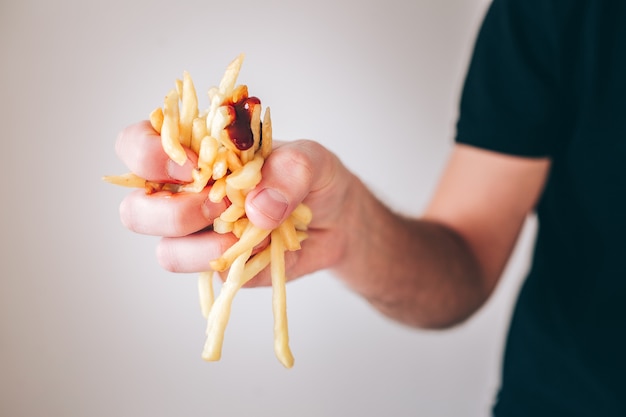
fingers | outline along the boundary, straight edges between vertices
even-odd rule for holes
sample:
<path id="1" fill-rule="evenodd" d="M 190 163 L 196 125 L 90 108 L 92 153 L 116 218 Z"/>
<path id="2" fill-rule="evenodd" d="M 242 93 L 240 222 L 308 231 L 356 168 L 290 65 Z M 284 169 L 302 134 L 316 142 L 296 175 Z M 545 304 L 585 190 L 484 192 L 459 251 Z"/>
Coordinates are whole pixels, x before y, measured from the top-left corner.
<path id="1" fill-rule="evenodd" d="M 306 140 L 301 140 L 277 146 L 265 163 L 262 170 L 262 179 L 255 189 L 248 194 L 246 201 L 246 212 L 248 217 L 256 226 L 266 229 L 273 229 L 282 223 L 295 207 L 303 201 L 307 195 L 314 193 L 329 184 L 335 175 L 337 162 L 334 155 L 317 143 Z"/>
<path id="2" fill-rule="evenodd" d="M 179 193 L 173 194 L 165 192 L 161 192 L 148 195 L 142 190 L 137 190 L 128 195 L 122 202 L 120 206 L 120 215 L 122 223 L 129 229 L 137 233 L 169 237 L 189 235 L 212 225 L 214 219 L 219 216 L 226 206 L 226 202 L 214 203 L 208 199 L 208 188 L 199 193 Z"/>
<path id="3" fill-rule="evenodd" d="M 220 234 L 210 231 L 204 231 L 188 236 L 177 238 L 162 238 L 157 247 L 157 259 L 160 265 L 165 269 L 172 272 L 187 273 L 207 271 L 211 269 L 209 263 L 213 260 L 219 258 L 226 249 L 235 243 L 236 239 L 234 235 L 230 234 Z"/>
<path id="4" fill-rule="evenodd" d="M 188 160 L 183 166 L 178 165 L 167 156 L 162 147 L 160 135 L 153 129 L 147 120 L 127 127 L 119 134 L 116 144 L 116 151 L 118 156 L 134 174 L 148 180 L 158 182 L 166 182 L 185 183 L 193 181 L 192 171 L 196 164 L 197 157 L 191 150 L 186 149 Z"/>
<path id="5" fill-rule="evenodd" d="M 309 229 L 309 238 L 303 244 L 303 250 L 286 253 L 287 276 L 291 279 L 333 265 L 338 255 L 344 253 L 345 241 L 342 226 L 350 209 L 346 202 L 354 185 L 354 177 L 341 163 L 335 155 L 318 143 L 306 140 L 278 144 L 264 163 L 261 182 L 246 196 L 246 215 L 256 226 L 266 229 L 276 229 L 300 203 L 305 202 L 314 213 Z M 172 272 L 200 272 L 210 269 L 210 262 L 220 257 L 237 239 L 231 234 L 218 234 L 207 229 L 226 208 L 226 202 L 214 204 L 208 199 L 209 187 L 199 193 L 175 193 L 159 192 L 148 195 L 141 189 L 128 195 L 119 207 L 122 224 L 134 232 L 162 237 L 157 249 L 157 258 L 162 267 Z M 191 173 L 198 157 L 188 150 L 189 161 L 181 167 L 171 161 L 163 151 L 160 137 L 146 121 L 126 128 L 119 136 L 116 147 L 120 159 L 137 175 L 155 182 L 191 181 Z M 268 271 L 264 271 L 247 286 L 266 285 L 270 282 Z"/>

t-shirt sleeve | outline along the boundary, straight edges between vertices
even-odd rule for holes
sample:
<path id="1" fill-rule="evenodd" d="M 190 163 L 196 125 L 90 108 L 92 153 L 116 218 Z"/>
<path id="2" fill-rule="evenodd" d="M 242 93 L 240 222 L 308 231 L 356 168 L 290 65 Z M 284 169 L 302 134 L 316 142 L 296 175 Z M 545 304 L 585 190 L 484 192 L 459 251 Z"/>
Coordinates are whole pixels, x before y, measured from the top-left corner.
<path id="1" fill-rule="evenodd" d="M 563 134 L 563 104 L 562 100 L 558 45 L 559 31 L 554 15 L 554 3 L 548 0 L 494 0 L 488 9 L 477 37 L 462 93 L 457 127 L 456 142 L 514 155 L 536 157 L 553 155 Z"/>

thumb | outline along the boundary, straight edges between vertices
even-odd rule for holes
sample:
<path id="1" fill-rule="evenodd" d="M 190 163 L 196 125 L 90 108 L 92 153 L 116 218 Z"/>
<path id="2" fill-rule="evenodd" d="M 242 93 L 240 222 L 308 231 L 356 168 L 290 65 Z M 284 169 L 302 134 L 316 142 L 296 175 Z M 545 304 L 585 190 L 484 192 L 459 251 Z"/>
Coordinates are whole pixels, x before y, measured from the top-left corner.
<path id="1" fill-rule="evenodd" d="M 319 173 L 325 172 L 325 150 L 313 141 L 302 140 L 278 145 L 267 159 L 262 169 L 262 181 L 248 195 L 246 199 L 246 213 L 249 219 L 258 227 L 266 229 L 273 229 L 279 226 L 315 187 L 320 177 Z"/>
<path id="2" fill-rule="evenodd" d="M 283 190 L 274 188 L 267 184 L 258 191 L 254 197 L 248 199 L 246 203 L 246 210 L 248 218 L 257 226 L 266 229 L 274 229 L 286 218 L 290 204 L 288 199 Z"/>

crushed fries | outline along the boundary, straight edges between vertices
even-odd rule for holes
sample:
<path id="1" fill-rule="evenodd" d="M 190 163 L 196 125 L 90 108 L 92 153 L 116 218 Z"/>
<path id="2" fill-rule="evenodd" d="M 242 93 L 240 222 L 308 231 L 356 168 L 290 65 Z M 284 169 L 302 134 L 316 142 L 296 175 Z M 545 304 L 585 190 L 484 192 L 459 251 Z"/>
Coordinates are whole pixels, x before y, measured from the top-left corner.
<path id="1" fill-rule="evenodd" d="M 219 86 L 209 89 L 210 107 L 205 113 L 199 113 L 197 93 L 190 75 L 185 70 L 182 80 L 176 80 L 176 87 L 167 93 L 162 108 L 155 109 L 149 116 L 152 127 L 161 135 L 162 147 L 169 157 L 181 166 L 188 160 L 184 148 L 189 148 L 198 155 L 197 166 L 193 172 L 193 181 L 188 184 L 166 184 L 150 182 L 131 173 L 104 177 L 104 181 L 121 186 L 145 188 L 147 194 L 166 189 L 171 192 L 199 192 L 210 185 L 209 199 L 214 202 L 225 200 L 230 204 L 213 223 L 213 230 L 218 233 L 232 233 L 239 239 L 217 259 L 211 261 L 208 270 L 199 274 L 198 289 L 202 314 L 207 320 L 206 341 L 201 357 L 208 361 L 220 360 L 224 336 L 234 296 L 241 287 L 269 265 L 271 273 L 274 323 L 274 351 L 279 360 L 287 369 L 293 366 L 294 360 L 289 346 L 286 307 L 285 251 L 300 250 L 300 243 L 307 237 L 306 231 L 313 214 L 306 205 L 300 204 L 286 221 L 274 230 L 266 230 L 256 227 L 247 219 L 244 207 L 245 197 L 260 181 L 262 165 L 272 151 L 272 128 L 269 107 L 261 117 L 261 105 L 258 99 L 249 101 L 250 127 L 253 143 L 246 149 L 240 149 L 229 135 L 228 128 L 235 122 L 231 104 L 248 99 L 248 86 L 236 84 L 244 57 L 242 53 L 228 65 Z M 227 276 L 222 285 L 218 297 L 214 296 L 213 279 L 215 272 L 227 271 Z M 269 243 L 262 251 L 253 254 L 251 250 L 269 237 Z"/>

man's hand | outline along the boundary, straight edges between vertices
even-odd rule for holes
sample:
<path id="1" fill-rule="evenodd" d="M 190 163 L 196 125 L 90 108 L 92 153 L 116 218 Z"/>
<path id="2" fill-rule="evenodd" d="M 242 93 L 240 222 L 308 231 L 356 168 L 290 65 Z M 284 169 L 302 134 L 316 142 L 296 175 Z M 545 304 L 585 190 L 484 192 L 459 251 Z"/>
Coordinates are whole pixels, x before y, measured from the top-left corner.
<path id="1" fill-rule="evenodd" d="M 291 279 L 322 269 L 330 268 L 341 259 L 348 232 L 342 225 L 348 213 L 344 212 L 348 206 L 350 185 L 354 178 L 333 154 L 315 142 L 302 140 L 286 143 L 278 143 L 262 169 L 262 180 L 246 199 L 246 214 L 257 227 L 274 230 L 303 201 L 315 213 L 308 231 L 309 237 L 303 244 L 305 250 L 286 253 L 287 276 Z M 226 207 L 225 203 L 212 203 L 208 198 L 208 188 L 200 193 L 178 193 L 158 192 L 147 196 L 141 189 L 130 194 L 121 202 L 120 211 L 122 223 L 134 232 L 162 237 L 157 248 L 157 258 L 164 268 L 173 272 L 199 272 L 208 270 L 210 261 L 219 257 L 223 251 L 235 242 L 236 238 L 230 234 L 218 234 L 209 229 L 213 221 Z M 182 167 L 169 160 L 162 149 L 159 136 L 146 121 L 126 128 L 119 136 L 115 147 L 119 157 L 132 172 L 150 181 L 161 181 L 181 183 L 190 182 L 196 156 L 188 150 L 188 162 Z M 270 285 L 269 272 L 265 271 L 247 285 Z"/>

